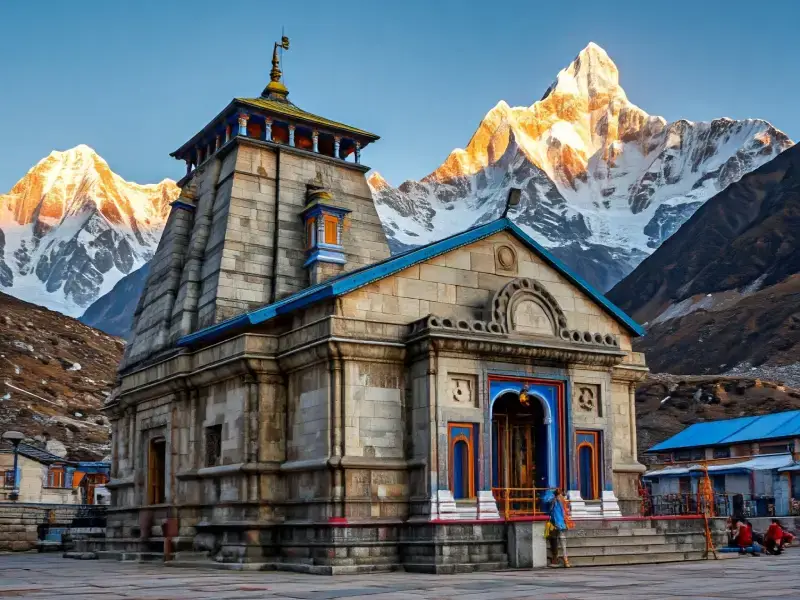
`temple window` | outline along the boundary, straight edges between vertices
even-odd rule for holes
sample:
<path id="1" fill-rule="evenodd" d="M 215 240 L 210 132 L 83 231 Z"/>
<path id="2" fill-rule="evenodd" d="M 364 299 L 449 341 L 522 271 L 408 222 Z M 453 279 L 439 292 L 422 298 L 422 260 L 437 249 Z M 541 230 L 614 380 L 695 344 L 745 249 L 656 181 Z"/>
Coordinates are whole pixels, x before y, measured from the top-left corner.
<path id="1" fill-rule="evenodd" d="M 448 423 L 449 487 L 455 500 L 475 498 L 475 483 L 477 468 L 477 459 L 476 444 L 478 437 L 478 425 L 470 423 Z"/>
<path id="2" fill-rule="evenodd" d="M 314 144 L 310 132 L 306 130 L 297 129 L 295 133 L 295 146 L 304 150 L 313 151 Z"/>
<path id="3" fill-rule="evenodd" d="M 330 215 L 324 215 L 324 244 L 337 245 L 339 244 L 338 235 L 338 228 L 339 220 L 337 217 Z"/>
<path id="4" fill-rule="evenodd" d="M 283 144 L 288 144 L 289 140 L 289 132 L 288 127 L 284 124 L 277 123 L 273 123 L 272 128 L 272 141 Z"/>
<path id="5" fill-rule="evenodd" d="M 65 477 L 64 468 L 61 466 L 52 466 L 48 469 L 47 478 L 47 487 L 56 488 L 64 488 Z"/>
<path id="6" fill-rule="evenodd" d="M 334 156 L 334 140 L 332 136 L 328 135 L 320 134 L 318 142 L 318 152 L 321 154 L 332 157 Z"/>
<path id="7" fill-rule="evenodd" d="M 222 428 L 222 424 L 206 427 L 205 432 L 205 466 L 208 467 L 218 466 L 220 464 L 221 454 Z"/>
<path id="8" fill-rule="evenodd" d="M 263 131 L 262 124 L 256 123 L 251 120 L 247 126 L 247 136 L 257 139 L 261 139 Z"/>
<path id="9" fill-rule="evenodd" d="M 307 258 L 305 266 L 309 267 L 317 263 L 330 263 L 344 266 L 346 259 L 342 237 L 344 219 L 351 210 L 334 205 L 334 197 L 330 191 L 322 188 L 310 187 L 307 193 L 307 204 L 301 214 L 306 232 L 307 252 Z"/>
<path id="10" fill-rule="evenodd" d="M 165 502 L 165 483 L 166 461 L 166 440 L 162 437 L 150 440 L 148 452 L 147 504 L 161 504 Z"/>

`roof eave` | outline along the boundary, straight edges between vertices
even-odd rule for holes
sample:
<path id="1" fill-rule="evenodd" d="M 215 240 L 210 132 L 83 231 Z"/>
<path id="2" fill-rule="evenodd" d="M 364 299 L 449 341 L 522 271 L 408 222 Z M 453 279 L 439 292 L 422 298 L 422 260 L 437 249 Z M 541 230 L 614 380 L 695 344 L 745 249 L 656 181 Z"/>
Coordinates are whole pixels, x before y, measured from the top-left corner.
<path id="1" fill-rule="evenodd" d="M 229 112 L 234 112 L 230 110 L 236 105 L 236 101 L 232 100 L 229 104 L 212 119 L 198 132 L 180 147 L 174 151 L 170 153 L 170 156 L 180 160 L 181 159 L 180 155 L 192 149 L 202 137 L 204 137 L 212 127 Z"/>
<path id="2" fill-rule="evenodd" d="M 368 143 L 379 140 L 380 136 L 364 130 L 342 123 L 330 120 L 295 107 L 310 116 L 312 119 L 301 117 L 303 116 L 290 116 L 284 115 L 278 111 L 272 111 L 276 114 L 281 114 L 282 117 L 291 119 L 331 130 L 340 130 L 354 137 L 358 136 Z M 271 109 L 263 107 L 254 102 L 258 99 L 236 98 L 232 101 L 246 107 L 253 108 L 267 113 L 271 112 Z M 322 120 L 319 122 L 315 121 L 314 118 Z M 330 123 L 321 122 L 323 121 L 330 121 Z"/>

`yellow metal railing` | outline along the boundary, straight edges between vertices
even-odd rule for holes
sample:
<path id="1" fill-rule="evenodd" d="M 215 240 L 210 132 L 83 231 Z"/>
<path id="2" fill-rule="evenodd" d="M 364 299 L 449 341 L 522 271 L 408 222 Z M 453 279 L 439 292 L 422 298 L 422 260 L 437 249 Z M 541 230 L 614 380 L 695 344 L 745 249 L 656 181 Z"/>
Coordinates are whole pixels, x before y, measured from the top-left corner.
<path id="1" fill-rule="evenodd" d="M 546 514 L 542 509 L 540 496 L 546 491 L 552 488 L 492 488 L 492 492 L 499 509 L 506 520 L 520 517 L 541 516 Z"/>

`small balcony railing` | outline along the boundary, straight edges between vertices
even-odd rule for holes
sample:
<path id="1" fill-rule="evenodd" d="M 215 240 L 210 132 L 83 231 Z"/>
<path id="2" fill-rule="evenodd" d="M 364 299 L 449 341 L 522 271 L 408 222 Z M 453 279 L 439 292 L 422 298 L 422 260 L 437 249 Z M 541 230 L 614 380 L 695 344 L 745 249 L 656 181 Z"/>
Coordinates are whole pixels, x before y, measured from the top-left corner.
<path id="1" fill-rule="evenodd" d="M 499 512 L 502 514 L 505 520 L 512 520 L 516 518 L 541 516 L 547 514 L 540 497 L 551 488 L 492 488 L 492 492 L 498 507 Z"/>

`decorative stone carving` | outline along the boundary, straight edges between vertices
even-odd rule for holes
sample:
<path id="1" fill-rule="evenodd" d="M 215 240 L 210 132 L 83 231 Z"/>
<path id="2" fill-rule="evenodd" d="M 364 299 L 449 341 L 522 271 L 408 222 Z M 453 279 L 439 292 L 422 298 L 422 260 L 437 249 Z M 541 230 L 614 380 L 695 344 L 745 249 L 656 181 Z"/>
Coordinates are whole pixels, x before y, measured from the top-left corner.
<path id="1" fill-rule="evenodd" d="M 493 296 L 491 307 L 491 324 L 497 324 L 503 333 L 509 333 L 515 331 L 520 325 L 522 333 L 532 333 L 531 328 L 537 333 L 562 337 L 561 333 L 567 327 L 567 319 L 554 297 L 545 288 L 541 283 L 529 278 L 517 278 L 507 284 Z"/>
<path id="2" fill-rule="evenodd" d="M 450 397 L 453 402 L 460 405 L 471 406 L 476 406 L 477 395 L 475 392 L 476 383 L 474 375 L 462 374 L 452 374 L 450 381 Z"/>
<path id="3" fill-rule="evenodd" d="M 589 412 L 598 412 L 597 410 L 600 401 L 599 396 L 599 387 L 591 384 L 576 384 L 575 390 L 577 405 L 580 409 Z"/>
<path id="4" fill-rule="evenodd" d="M 500 245 L 495 249 L 496 268 L 500 271 L 515 273 L 517 272 L 517 254 L 513 247 L 509 245 Z"/>

